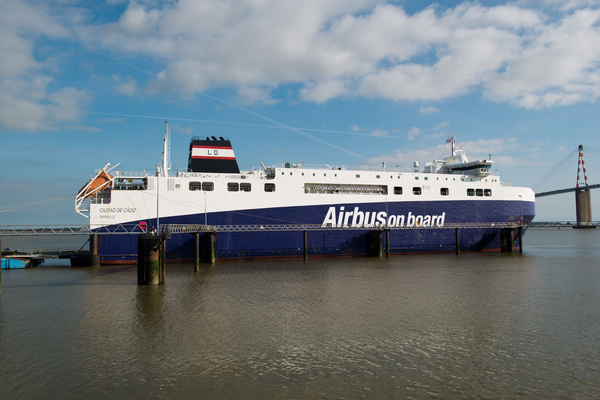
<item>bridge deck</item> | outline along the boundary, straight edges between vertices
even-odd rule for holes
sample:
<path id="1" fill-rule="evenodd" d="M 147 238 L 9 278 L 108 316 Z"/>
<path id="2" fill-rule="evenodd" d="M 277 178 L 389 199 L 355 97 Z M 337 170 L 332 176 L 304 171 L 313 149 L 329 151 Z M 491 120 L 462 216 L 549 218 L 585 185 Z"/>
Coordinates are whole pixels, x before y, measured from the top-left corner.
<path id="1" fill-rule="evenodd" d="M 535 196 L 536 198 L 541 197 L 566 193 L 570 192 L 574 192 L 578 190 L 587 190 L 591 189 L 600 188 L 600 184 L 595 184 L 593 185 L 583 186 L 565 189 L 555 190 L 546 192 L 536 193 Z"/>

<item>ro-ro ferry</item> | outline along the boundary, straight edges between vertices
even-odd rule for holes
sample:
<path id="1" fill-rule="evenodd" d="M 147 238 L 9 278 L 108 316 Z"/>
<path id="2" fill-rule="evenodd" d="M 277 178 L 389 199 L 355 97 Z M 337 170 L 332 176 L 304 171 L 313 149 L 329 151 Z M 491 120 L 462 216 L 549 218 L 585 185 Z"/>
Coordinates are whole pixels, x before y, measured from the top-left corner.
<path id="1" fill-rule="evenodd" d="M 163 224 L 191 224 L 217 226 L 280 226 L 317 225 L 322 229 L 307 232 L 308 256 L 364 255 L 369 251 L 369 233 L 374 230 L 389 230 L 389 247 L 392 254 L 411 253 L 450 252 L 456 249 L 455 225 L 460 223 L 476 227 L 461 230 L 459 241 L 461 251 L 500 251 L 500 226 L 512 223 L 526 226 L 535 215 L 535 195 L 531 189 L 504 184 L 492 170 L 492 159 L 468 160 L 464 150 L 456 147 L 454 134 L 446 142 L 451 145 L 451 154 L 442 160 L 428 161 L 421 172 L 416 164 L 412 171 L 401 171 L 383 164 L 380 168 L 316 167 L 299 164 L 265 165 L 245 171 L 239 169 L 231 142 L 221 137 L 194 137 L 190 144 L 187 172 L 170 172 L 169 145 L 169 129 L 166 123 L 163 157 L 155 172 L 120 172 L 106 165 L 81 189 L 75 200 L 75 211 L 88 218 L 91 230 L 116 229 L 135 226 L 139 234 L 121 235 L 98 235 L 98 254 L 103 264 L 136 262 L 138 236 Z M 238 232 L 218 233 L 216 251 L 219 258 L 303 257 L 303 236 L 296 231 L 247 230 Z M 191 261 L 195 253 L 195 239 L 188 233 L 172 235 L 167 242 L 167 259 L 171 261 Z"/>

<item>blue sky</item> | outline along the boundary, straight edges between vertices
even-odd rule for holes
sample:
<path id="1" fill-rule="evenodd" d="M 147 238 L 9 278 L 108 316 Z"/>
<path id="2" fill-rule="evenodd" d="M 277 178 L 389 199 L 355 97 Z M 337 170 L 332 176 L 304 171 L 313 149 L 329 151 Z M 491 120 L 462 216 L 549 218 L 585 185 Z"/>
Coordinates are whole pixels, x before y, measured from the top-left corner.
<path id="1" fill-rule="evenodd" d="M 298 0 L 108 1 L 103 2 L 3 0 L 0 7 L 0 224 L 84 224 L 88 221 L 74 212 L 72 197 L 96 169 L 120 162 L 124 171 L 153 170 L 161 155 L 165 119 L 172 125 L 171 158 L 173 169 L 186 169 L 189 141 L 194 135 L 230 137 L 240 165 L 244 170 L 263 163 L 299 162 L 335 165 L 398 165 L 404 167 L 442 157 L 446 138 L 452 131 L 471 157 L 491 155 L 502 181 L 518 186 L 532 186 L 582 143 L 591 155 L 600 147 L 598 100 L 600 93 L 600 1 L 572 0 L 445 2 L 354 0 Z M 537 200 L 537 220 L 575 220 L 574 193 Z M 577 156 L 545 182 L 544 191 L 575 185 Z M 600 173 L 592 159 L 588 163 L 589 183 L 600 183 Z M 600 219 L 600 192 L 592 192 L 594 220 Z M 65 198 L 28 208 L 25 204 Z"/>

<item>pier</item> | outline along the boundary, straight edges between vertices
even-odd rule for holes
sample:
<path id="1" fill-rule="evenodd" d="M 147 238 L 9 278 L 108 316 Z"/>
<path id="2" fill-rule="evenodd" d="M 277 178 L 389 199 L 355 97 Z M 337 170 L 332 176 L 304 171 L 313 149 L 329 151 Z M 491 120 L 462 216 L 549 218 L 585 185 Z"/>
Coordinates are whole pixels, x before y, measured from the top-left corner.
<path id="1" fill-rule="evenodd" d="M 408 226 L 389 226 L 383 225 L 367 227 L 347 225 L 339 226 L 315 224 L 227 225 L 171 224 L 161 225 L 159 231 L 149 232 L 142 230 L 139 224 L 123 224 L 93 229 L 86 225 L 80 226 L 59 226 L 53 225 L 37 226 L 33 225 L 21 226 L 0 226 L 0 241 L 2 236 L 36 236 L 85 235 L 89 236 L 89 251 L 69 249 L 38 250 L 25 253 L 12 253 L 10 257 L 21 257 L 33 259 L 56 258 L 67 258 L 74 255 L 87 256 L 87 266 L 101 266 L 101 261 L 98 254 L 97 239 L 98 235 L 139 235 L 137 256 L 138 272 L 138 284 L 143 285 L 165 283 L 166 250 L 165 243 L 172 234 L 193 234 L 195 243 L 194 270 L 198 272 L 201 262 L 214 264 L 218 259 L 217 238 L 218 233 L 255 232 L 297 232 L 302 235 L 303 248 L 301 253 L 305 261 L 309 258 L 307 232 L 350 230 L 368 233 L 369 246 L 368 256 L 381 257 L 390 255 L 390 232 L 400 230 L 442 230 L 452 232 L 455 237 L 453 247 L 456 254 L 460 254 L 460 234 L 462 230 L 475 229 L 483 229 L 498 230 L 501 237 L 501 252 L 514 252 L 515 242 L 519 242 L 519 252 L 523 251 L 522 232 L 527 226 L 516 222 L 506 222 L 446 223 L 440 227 L 436 224 L 426 226 L 415 224 Z M 201 261 L 201 254 L 205 255 Z"/>

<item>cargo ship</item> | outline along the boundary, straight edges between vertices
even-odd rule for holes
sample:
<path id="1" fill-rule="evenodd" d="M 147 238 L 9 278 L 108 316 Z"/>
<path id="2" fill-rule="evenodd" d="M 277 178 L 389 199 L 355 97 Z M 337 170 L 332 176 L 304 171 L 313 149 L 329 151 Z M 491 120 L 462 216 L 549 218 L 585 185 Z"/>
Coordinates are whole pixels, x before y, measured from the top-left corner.
<path id="1" fill-rule="evenodd" d="M 321 227 L 307 233 L 307 252 L 312 257 L 366 255 L 369 251 L 370 233 L 375 230 L 387 230 L 388 247 L 391 254 L 451 252 L 459 245 L 461 251 L 499 251 L 501 247 L 500 226 L 526 226 L 535 216 L 535 194 L 530 188 L 509 186 L 493 170 L 491 157 L 469 161 L 463 148 L 457 146 L 454 134 L 446 140 L 450 152 L 444 159 L 427 162 L 421 170 L 417 162 L 408 170 L 387 167 L 385 163 L 377 167 L 311 166 L 301 163 L 263 164 L 248 170 L 239 169 L 231 141 L 222 137 L 194 137 L 190 142 L 188 164 L 186 171 L 170 172 L 170 127 L 166 123 L 162 160 L 151 172 L 122 172 L 107 164 L 80 190 L 75 200 L 75 211 L 89 219 L 90 229 L 98 234 L 98 253 L 102 264 L 136 263 L 138 236 L 172 224 L 191 224 L 217 227 L 231 226 L 260 228 L 218 233 L 216 248 L 218 259 L 292 258 L 304 256 L 303 236 L 293 229 L 284 228 L 305 225 Z M 166 242 L 166 257 L 170 262 L 194 260 L 195 240 L 189 233 L 172 234 Z M 453 226 L 472 226 L 461 231 L 458 244 Z M 127 235 L 101 234 L 120 229 L 131 233 Z M 277 225 L 283 229 L 259 229 Z"/>

